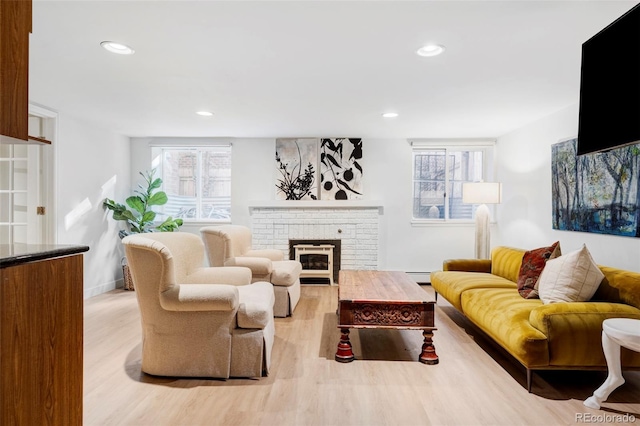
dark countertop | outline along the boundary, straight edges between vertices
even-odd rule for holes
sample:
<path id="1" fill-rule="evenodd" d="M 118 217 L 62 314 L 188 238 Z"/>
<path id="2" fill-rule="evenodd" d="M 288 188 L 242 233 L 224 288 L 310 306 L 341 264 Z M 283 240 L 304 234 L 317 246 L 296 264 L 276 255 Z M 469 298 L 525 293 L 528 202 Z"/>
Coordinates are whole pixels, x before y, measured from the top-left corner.
<path id="1" fill-rule="evenodd" d="M 30 262 L 44 260 L 59 257 L 72 255 L 85 252 L 89 250 L 89 246 L 71 245 L 58 245 L 42 244 L 38 245 L 26 244 L 16 244 L 12 245 L 4 244 L 0 244 L 0 268 L 4 268 L 18 265 Z"/>

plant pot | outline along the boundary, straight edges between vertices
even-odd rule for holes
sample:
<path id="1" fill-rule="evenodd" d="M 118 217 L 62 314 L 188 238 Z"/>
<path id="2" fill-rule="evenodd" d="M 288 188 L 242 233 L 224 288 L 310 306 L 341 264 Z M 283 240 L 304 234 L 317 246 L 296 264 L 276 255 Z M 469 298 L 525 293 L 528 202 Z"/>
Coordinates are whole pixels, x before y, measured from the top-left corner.
<path id="1" fill-rule="evenodd" d="M 124 290 L 132 291 L 136 290 L 135 289 L 131 273 L 125 258 L 123 258 L 122 262 L 123 274 L 124 286 Z"/>

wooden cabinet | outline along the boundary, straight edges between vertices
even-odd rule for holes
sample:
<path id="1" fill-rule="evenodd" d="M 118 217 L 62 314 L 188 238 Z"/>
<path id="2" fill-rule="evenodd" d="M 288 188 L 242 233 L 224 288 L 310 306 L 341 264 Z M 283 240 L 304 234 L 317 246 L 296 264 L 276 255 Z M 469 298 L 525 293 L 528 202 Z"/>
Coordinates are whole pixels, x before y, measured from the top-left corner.
<path id="1" fill-rule="evenodd" d="M 83 369 L 83 256 L 80 251 L 86 251 L 89 247 L 77 247 L 71 250 L 54 250 L 43 255 L 39 252 L 3 257 L 0 269 L 0 360 L 0 425 L 82 425 Z M 8 246 L 0 246 L 4 252 Z"/>
<path id="2" fill-rule="evenodd" d="M 29 63 L 29 37 L 32 26 L 32 0 L 1 0 L 0 5 L 0 136 L 28 141 L 28 85 Z"/>

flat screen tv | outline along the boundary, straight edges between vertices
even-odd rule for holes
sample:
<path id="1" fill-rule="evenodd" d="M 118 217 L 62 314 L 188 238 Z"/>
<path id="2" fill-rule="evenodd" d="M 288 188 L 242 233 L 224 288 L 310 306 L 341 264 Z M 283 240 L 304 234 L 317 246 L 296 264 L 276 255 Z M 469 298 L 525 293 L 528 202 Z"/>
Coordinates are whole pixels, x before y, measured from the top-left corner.
<path id="1" fill-rule="evenodd" d="M 578 144 L 578 155 L 608 150 L 629 144 L 640 142 L 640 3 L 588 40 L 582 44 L 582 56 L 579 113 Z"/>

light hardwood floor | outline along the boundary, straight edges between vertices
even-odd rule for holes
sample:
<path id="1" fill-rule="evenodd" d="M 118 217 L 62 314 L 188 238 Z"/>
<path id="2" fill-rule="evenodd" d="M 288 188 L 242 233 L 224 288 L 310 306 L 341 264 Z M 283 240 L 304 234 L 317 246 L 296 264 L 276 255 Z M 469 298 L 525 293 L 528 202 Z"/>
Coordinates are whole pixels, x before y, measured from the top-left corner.
<path id="1" fill-rule="evenodd" d="M 480 335 L 441 297 L 437 303 L 434 342 L 441 363 L 430 366 L 417 362 L 423 339 L 420 331 L 402 330 L 352 330 L 351 335 L 356 361 L 344 365 L 333 360 L 339 335 L 336 325 L 337 287 L 307 285 L 302 287 L 302 298 L 292 318 L 276 319 L 276 334 L 270 376 L 259 379 L 206 380 L 163 378 L 146 375 L 140 371 L 140 325 L 135 293 L 118 289 L 85 301 L 84 400 L 84 425 L 91 425 L 478 425 L 563 425 L 587 423 L 578 417 L 604 415 L 606 420 L 623 420 L 612 416 L 633 415 L 640 425 L 640 372 L 625 372 L 626 383 L 612 394 L 601 410 L 588 409 L 581 404 L 606 377 L 606 372 L 545 372 L 534 374 L 533 393 L 526 392 L 524 368 L 507 358 Z M 433 294 L 431 287 L 423 286 L 426 291 Z"/>

